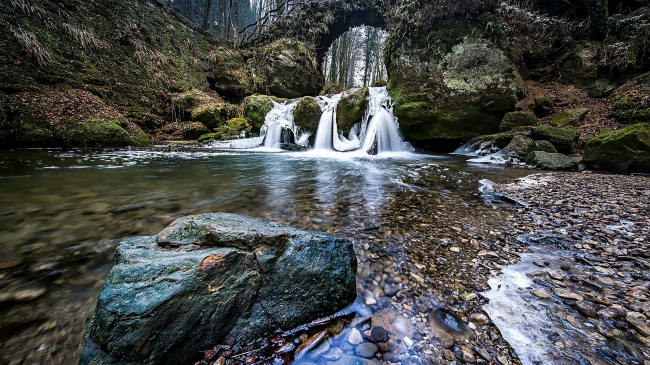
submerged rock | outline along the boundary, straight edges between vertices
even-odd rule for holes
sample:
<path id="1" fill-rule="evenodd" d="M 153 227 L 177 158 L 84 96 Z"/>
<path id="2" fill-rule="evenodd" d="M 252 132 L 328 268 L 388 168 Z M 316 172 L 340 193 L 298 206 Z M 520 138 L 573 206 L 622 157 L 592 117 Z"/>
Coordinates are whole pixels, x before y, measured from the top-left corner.
<path id="1" fill-rule="evenodd" d="M 584 159 L 585 163 L 594 168 L 621 172 L 626 171 L 650 172 L 650 123 L 640 123 L 621 130 L 602 134 L 588 141 L 585 148 Z"/>
<path id="2" fill-rule="evenodd" d="M 100 294 L 95 312 L 88 329 L 86 343 L 80 364 L 179 364 L 195 359 L 199 351 L 230 338 L 243 344 L 276 330 L 285 330 L 340 310 L 355 299 L 356 256 L 351 242 L 324 233 L 305 231 L 241 215 L 217 213 L 179 218 L 156 236 L 126 239 L 115 251 L 116 265 L 109 274 Z"/>

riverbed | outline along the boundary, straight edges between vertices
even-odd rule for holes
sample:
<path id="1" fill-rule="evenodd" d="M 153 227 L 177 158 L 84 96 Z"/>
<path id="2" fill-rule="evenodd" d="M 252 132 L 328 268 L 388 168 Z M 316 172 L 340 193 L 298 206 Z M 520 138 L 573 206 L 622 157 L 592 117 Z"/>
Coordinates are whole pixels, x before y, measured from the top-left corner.
<path id="1" fill-rule="evenodd" d="M 503 214 L 512 207 L 481 195 L 478 189 L 481 178 L 503 183 L 530 174 L 530 170 L 468 163 L 461 157 L 407 153 L 361 157 L 278 151 L 229 151 L 206 148 L 156 147 L 145 149 L 63 150 L 7 150 L 0 161 L 0 229 L 3 233 L 0 263 L 2 361 L 8 363 L 35 363 L 68 364 L 77 362 L 83 343 L 83 333 L 103 281 L 112 265 L 112 252 L 124 237 L 155 234 L 176 218 L 187 215 L 218 211 L 240 213 L 306 229 L 329 232 L 351 238 L 355 243 L 359 260 L 358 283 L 371 293 L 385 284 L 406 285 L 405 272 L 378 272 L 375 268 L 386 259 L 419 258 L 412 246 L 424 240 L 414 232 L 413 213 L 419 207 L 439 207 L 440 216 L 426 216 L 426 230 L 447 233 L 435 241 L 436 246 L 454 246 L 456 229 L 469 229 L 450 223 L 478 219 L 486 224 L 503 222 Z M 401 265 L 421 265 L 430 258 L 419 257 L 420 263 L 402 259 Z M 449 263 L 448 270 L 457 270 L 459 281 L 465 281 L 462 270 Z M 384 299 L 377 297 L 374 309 L 379 310 Z M 416 208 L 406 214 L 405 203 Z M 453 296 L 453 288 L 439 291 Z M 381 244 L 382 250 L 376 250 L 373 242 Z"/>

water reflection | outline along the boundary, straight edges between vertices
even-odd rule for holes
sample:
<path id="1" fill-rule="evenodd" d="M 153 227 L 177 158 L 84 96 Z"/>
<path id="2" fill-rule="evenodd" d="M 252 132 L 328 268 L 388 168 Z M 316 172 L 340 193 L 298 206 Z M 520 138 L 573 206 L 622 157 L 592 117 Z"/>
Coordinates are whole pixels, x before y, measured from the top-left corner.
<path id="1" fill-rule="evenodd" d="M 495 181 L 503 181 L 528 173 L 522 170 L 467 165 L 462 158 L 418 155 L 388 157 L 326 158 L 311 154 L 239 152 L 199 149 L 155 149 L 85 150 L 32 150 L 6 151 L 0 159 L 0 285 L 0 325 L 2 329 L 0 351 L 3 362 L 22 361 L 26 363 L 73 363 L 78 357 L 86 322 L 102 282 L 112 263 L 112 251 L 123 237 L 155 234 L 176 218 L 185 215 L 222 211 L 245 214 L 311 230 L 329 231 L 343 226 L 345 234 L 379 225 L 383 207 L 406 192 L 428 191 L 434 201 L 453 192 L 474 200 L 479 180 L 485 178 Z"/>

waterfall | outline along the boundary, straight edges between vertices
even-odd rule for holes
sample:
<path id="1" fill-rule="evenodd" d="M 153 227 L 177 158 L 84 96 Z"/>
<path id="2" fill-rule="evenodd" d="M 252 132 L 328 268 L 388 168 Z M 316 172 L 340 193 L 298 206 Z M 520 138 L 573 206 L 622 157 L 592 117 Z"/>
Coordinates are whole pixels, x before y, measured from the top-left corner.
<path id="1" fill-rule="evenodd" d="M 404 151 L 400 134 L 393 115 L 389 113 L 386 109 L 381 107 L 372 118 L 366 130 L 363 147 L 362 147 L 363 151 L 368 151 L 372 149 L 376 141 L 377 144 L 377 153 L 394 152 L 400 152 Z"/>
<path id="2" fill-rule="evenodd" d="M 281 140 L 283 132 L 283 129 L 281 125 L 277 123 L 274 123 L 268 126 L 266 131 L 266 135 L 264 139 L 264 148 L 272 148 L 279 149 L 281 144 Z"/>
<path id="3" fill-rule="evenodd" d="M 413 151 L 409 143 L 403 141 L 396 118 L 392 113 L 392 103 L 386 87 L 370 87 L 368 105 L 362 119 L 352 127 L 347 137 L 337 129 L 336 112 L 338 104 L 344 94 L 337 94 L 317 97 L 322 114 L 317 128 L 313 148 L 319 150 L 353 153 L 357 155 L 377 154 L 381 153 Z M 212 146 L 224 148 L 249 148 L 257 146 L 273 149 L 280 149 L 283 143 L 294 143 L 308 147 L 311 134 L 307 132 L 301 133 L 301 128 L 295 125 L 293 114 L 298 103 L 299 99 L 284 103 L 274 103 L 272 110 L 266 115 L 264 124 L 260 129 L 260 137 L 230 141 L 216 142 Z"/>

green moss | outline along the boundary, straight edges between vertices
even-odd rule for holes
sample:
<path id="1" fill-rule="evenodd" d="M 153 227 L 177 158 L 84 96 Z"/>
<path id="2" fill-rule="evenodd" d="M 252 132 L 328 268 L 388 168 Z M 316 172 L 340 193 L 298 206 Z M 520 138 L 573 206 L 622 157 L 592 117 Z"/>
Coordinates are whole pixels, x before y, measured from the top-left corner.
<path id="1" fill-rule="evenodd" d="M 346 92 L 341 98 L 337 105 L 336 120 L 338 128 L 345 133 L 349 132 L 349 131 L 354 124 L 361 120 L 368 104 L 369 90 L 366 86 L 352 92 Z"/>
<path id="2" fill-rule="evenodd" d="M 216 140 L 223 140 L 236 138 L 241 136 L 242 133 L 247 134 L 252 130 L 252 126 L 248 123 L 246 119 L 240 117 L 238 118 L 234 118 L 228 121 L 223 125 L 215 129 L 215 133 L 209 133 L 201 135 L 198 139 L 199 142 L 205 143 Z"/>
<path id="3" fill-rule="evenodd" d="M 504 117 L 500 125 L 500 130 L 504 132 L 512 130 L 513 128 L 525 126 L 535 126 L 537 123 L 537 117 L 533 113 L 525 112 L 508 112 Z"/>
<path id="4" fill-rule="evenodd" d="M 535 98 L 534 103 L 534 109 L 533 109 L 535 114 L 540 117 L 543 117 L 551 113 L 554 108 L 554 104 L 550 98 L 546 97 L 538 97 L 540 98 Z"/>
<path id="5" fill-rule="evenodd" d="M 211 103 L 212 104 L 204 104 L 197 107 L 193 110 L 191 115 L 192 121 L 201 123 L 209 129 L 214 129 L 224 124 L 229 120 L 238 116 L 240 112 L 239 107 L 228 103 L 219 103 L 215 104 Z"/>
<path id="6" fill-rule="evenodd" d="M 203 124 L 199 122 L 191 122 L 189 123 L 185 123 L 182 125 L 180 133 L 184 140 L 196 140 L 202 135 L 208 132 L 208 128 Z"/>
<path id="7" fill-rule="evenodd" d="M 518 159 L 525 160 L 528 153 L 529 148 L 534 145 L 535 145 L 535 141 L 528 137 L 521 135 L 515 135 L 507 147 L 509 154 L 514 154 Z"/>
<path id="8" fill-rule="evenodd" d="M 315 133 L 319 124 L 322 113 L 320 106 L 316 98 L 308 96 L 300 99 L 294 111 L 294 121 L 296 125 L 311 133 Z"/>
<path id="9" fill-rule="evenodd" d="M 620 172 L 627 171 L 650 172 L 650 123 L 640 123 L 628 127 L 618 131 L 604 133 L 588 141 L 585 148 L 584 161 L 590 166 L 598 169 L 616 171 Z"/>
<path id="10" fill-rule="evenodd" d="M 553 146 L 553 144 L 548 141 L 542 140 L 538 140 L 540 141 L 535 141 L 535 143 L 529 146 L 529 148 L 527 152 L 528 154 L 534 151 L 541 151 L 551 153 L 557 153 L 557 149 Z"/>
<path id="11" fill-rule="evenodd" d="M 576 109 L 568 109 L 561 112 L 556 115 L 551 121 L 551 125 L 558 127 L 571 126 L 578 126 L 582 121 L 590 110 L 587 108 L 580 108 Z"/>
<path id="12" fill-rule="evenodd" d="M 621 99 L 615 102 L 613 109 L 613 117 L 619 122 L 625 124 L 630 124 L 642 122 L 650 122 L 650 97 L 636 96 L 629 96 Z"/>
<path id="13" fill-rule="evenodd" d="M 266 116 L 274 106 L 274 102 L 282 102 L 287 99 L 281 99 L 271 96 L 255 94 L 257 95 L 248 96 L 243 103 L 244 115 L 251 125 L 258 130 L 264 125 Z"/>
<path id="14" fill-rule="evenodd" d="M 559 128 L 548 126 L 538 126 L 532 128 L 530 137 L 536 140 L 546 140 L 552 143 L 559 152 L 567 154 L 575 153 L 580 147 L 580 143 L 579 138 L 581 133 L 576 127 Z"/>
<path id="15" fill-rule="evenodd" d="M 382 87 L 387 86 L 387 81 L 383 79 L 379 79 L 375 81 L 374 87 Z"/>
<path id="16" fill-rule="evenodd" d="M 570 157 L 560 153 L 552 153 L 541 151 L 533 151 L 528 155 L 527 159 L 527 163 L 535 166 L 542 169 L 549 170 L 563 170 L 574 169 L 578 164 L 578 159 Z"/>

